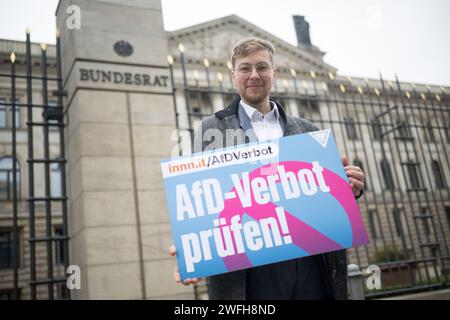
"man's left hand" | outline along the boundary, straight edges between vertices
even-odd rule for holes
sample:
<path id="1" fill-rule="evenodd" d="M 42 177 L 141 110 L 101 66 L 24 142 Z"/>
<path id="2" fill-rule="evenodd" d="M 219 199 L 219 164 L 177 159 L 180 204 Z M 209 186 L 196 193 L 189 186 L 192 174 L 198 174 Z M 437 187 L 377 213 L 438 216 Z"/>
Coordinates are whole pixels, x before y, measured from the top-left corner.
<path id="1" fill-rule="evenodd" d="M 357 166 L 353 166 L 349 165 L 349 161 L 347 156 L 342 154 L 341 158 L 346 174 L 349 179 L 352 190 L 355 197 L 359 197 L 364 187 L 364 173 L 361 168 Z"/>

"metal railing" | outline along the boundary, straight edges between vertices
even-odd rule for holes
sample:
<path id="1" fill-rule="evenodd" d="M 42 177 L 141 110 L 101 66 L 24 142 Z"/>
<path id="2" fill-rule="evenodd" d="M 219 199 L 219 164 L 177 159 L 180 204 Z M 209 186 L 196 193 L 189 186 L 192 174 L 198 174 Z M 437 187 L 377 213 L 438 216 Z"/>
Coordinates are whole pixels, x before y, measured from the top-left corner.
<path id="1" fill-rule="evenodd" d="M 6 129 L 11 131 L 11 155 L 12 159 L 25 158 L 28 164 L 28 180 L 27 184 L 28 194 L 26 200 L 28 205 L 22 207 L 20 213 L 18 209 L 23 199 L 18 197 L 17 175 L 12 174 L 12 202 L 11 219 L 8 223 L 12 224 L 13 242 L 12 284 L 4 282 L 0 283 L 0 288 L 7 288 L 12 285 L 12 299 L 24 298 L 18 294 L 26 292 L 31 299 L 45 298 L 52 299 L 56 297 L 70 297 L 66 287 L 62 286 L 60 295 L 54 295 L 58 284 L 65 284 L 67 277 L 64 271 L 69 266 L 68 251 L 67 198 L 66 193 L 64 133 L 62 88 L 60 40 L 57 36 L 56 51 L 56 58 L 52 58 L 51 64 L 56 62 L 56 76 L 48 76 L 47 72 L 49 64 L 45 45 L 41 45 L 40 58 L 36 56 L 36 45 L 31 43 L 29 31 L 27 32 L 25 45 L 20 45 L 21 51 L 19 56 L 11 52 L 9 73 L 0 73 L 0 77 L 10 79 L 11 83 L 10 92 L 10 103 L 3 103 L 13 110 L 19 109 L 21 113 L 26 113 L 27 154 L 17 154 L 17 130 L 23 128 L 17 128 L 15 118 L 17 113 L 12 111 L 12 119 L 10 127 Z M 51 164 L 60 164 L 61 194 L 57 196 L 51 194 L 51 175 L 50 168 Z M 41 104 L 33 103 L 33 87 L 36 83 L 40 84 L 42 100 Z M 29 253 L 28 257 L 19 257 L 19 238 L 23 238 L 27 242 L 26 249 Z M 52 106 L 49 102 L 49 83 L 57 89 L 52 94 L 57 97 L 57 106 Z M 56 202 L 60 208 L 58 220 L 61 225 L 59 234 L 55 234 L 55 213 Z M 28 217 L 28 224 L 19 228 L 18 221 L 19 213 Z M 57 146 L 59 155 L 55 157 L 51 157 L 50 146 Z M 40 64 L 40 75 L 33 74 L 33 68 L 36 64 Z M 38 195 L 42 190 L 36 190 L 35 185 L 43 182 L 43 195 Z M 45 224 L 45 232 L 37 232 L 37 225 Z M 26 96 L 26 103 L 17 103 L 17 97 L 19 93 L 24 101 Z M 56 248 L 61 248 L 61 256 L 54 257 Z M 12 172 L 17 172 L 17 161 L 13 161 Z M 60 268 L 60 264 L 64 265 L 64 269 L 58 276 L 56 268 Z M 36 119 L 36 110 L 40 110 L 43 118 Z M 51 137 L 57 137 L 58 143 L 50 141 Z M 29 276 L 25 276 L 23 271 L 29 268 Z M 29 287 L 22 285 L 25 278 L 28 283 Z M 46 293 L 38 288 L 47 287 Z M 30 231 L 28 235 L 24 234 L 26 228 Z M 37 137 L 36 130 L 42 130 Z M 36 156 L 36 149 L 42 154 Z M 20 89 L 15 85 L 20 81 Z M 50 128 L 56 128 L 57 131 L 51 131 Z M 9 270 L 0 270 L 9 274 Z M 36 248 L 41 245 L 46 246 L 42 248 Z M 20 260 L 24 261 L 21 267 Z"/>

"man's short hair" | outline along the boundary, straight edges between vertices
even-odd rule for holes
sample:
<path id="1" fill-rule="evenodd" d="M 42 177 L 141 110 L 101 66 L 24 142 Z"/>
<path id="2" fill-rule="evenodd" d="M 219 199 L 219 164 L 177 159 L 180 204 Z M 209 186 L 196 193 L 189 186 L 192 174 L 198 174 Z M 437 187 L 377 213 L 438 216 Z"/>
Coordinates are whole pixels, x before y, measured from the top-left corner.
<path id="1" fill-rule="evenodd" d="M 255 37 L 249 37 L 239 40 L 233 47 L 231 59 L 233 68 L 235 67 L 235 63 L 236 59 L 243 57 L 247 57 L 257 51 L 263 49 L 268 50 L 272 64 L 274 64 L 274 58 L 275 50 L 274 46 L 271 42 Z"/>

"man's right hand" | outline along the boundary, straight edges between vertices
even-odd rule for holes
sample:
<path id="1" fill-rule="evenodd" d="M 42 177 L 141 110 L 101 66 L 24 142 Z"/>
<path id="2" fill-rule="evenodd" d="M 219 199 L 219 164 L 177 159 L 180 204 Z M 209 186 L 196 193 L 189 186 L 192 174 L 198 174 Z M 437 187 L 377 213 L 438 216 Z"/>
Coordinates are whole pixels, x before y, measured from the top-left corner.
<path id="1" fill-rule="evenodd" d="M 197 283 L 202 280 L 200 279 L 202 278 L 188 278 L 184 280 L 184 282 L 181 281 L 181 277 L 180 276 L 178 266 L 176 261 L 175 269 L 173 274 L 175 282 L 177 283 L 181 283 L 184 285 L 188 285 Z M 171 256 L 176 256 L 176 249 L 174 245 L 171 245 L 169 248 L 169 252 Z"/>

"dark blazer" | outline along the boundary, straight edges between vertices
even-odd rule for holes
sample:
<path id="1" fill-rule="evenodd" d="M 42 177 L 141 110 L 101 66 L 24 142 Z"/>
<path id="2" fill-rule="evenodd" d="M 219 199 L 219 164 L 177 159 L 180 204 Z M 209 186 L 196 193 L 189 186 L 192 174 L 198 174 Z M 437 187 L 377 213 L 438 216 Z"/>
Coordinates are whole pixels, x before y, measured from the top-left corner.
<path id="1" fill-rule="evenodd" d="M 249 120 L 239 107 L 240 98 L 236 98 L 228 107 L 202 120 L 199 128 L 196 132 L 194 142 L 194 151 L 197 152 L 251 142 L 257 140 L 249 122 Z M 346 249 L 320 255 L 320 262 L 321 273 L 325 280 L 327 296 L 331 299 L 341 300 L 348 298 L 347 285 L 347 266 Z M 208 280 L 209 287 L 208 287 L 210 299 L 239 300 L 246 299 L 245 276 L 247 271 L 243 270 L 233 272 L 209 277 Z M 276 101 L 271 99 L 272 102 L 276 103 L 280 114 L 280 122 L 285 136 L 320 130 L 309 121 L 291 116 L 287 114 L 282 106 Z"/>

